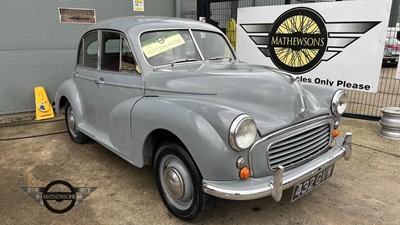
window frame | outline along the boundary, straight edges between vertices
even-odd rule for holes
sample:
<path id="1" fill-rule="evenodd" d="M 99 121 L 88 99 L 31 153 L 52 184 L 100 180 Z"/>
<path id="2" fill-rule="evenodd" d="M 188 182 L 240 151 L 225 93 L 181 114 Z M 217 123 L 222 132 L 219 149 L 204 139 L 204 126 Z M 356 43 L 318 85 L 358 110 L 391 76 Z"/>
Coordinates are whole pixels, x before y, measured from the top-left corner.
<path id="1" fill-rule="evenodd" d="M 109 29 L 102 29 L 97 31 L 99 31 L 100 44 L 101 43 L 99 46 L 99 61 L 98 70 L 101 71 L 111 73 L 121 74 L 132 75 L 140 75 L 143 73 L 135 68 L 133 71 L 123 70 L 121 72 L 122 60 L 122 40 L 125 39 L 129 49 L 131 51 L 133 59 L 137 68 L 138 66 L 141 70 L 141 67 L 136 57 L 129 39 L 123 32 L 117 30 Z M 114 71 L 101 69 L 101 63 L 103 55 L 102 52 L 105 45 L 103 46 L 103 33 L 107 33 L 106 32 L 116 33 L 120 35 L 119 50 L 119 71 Z"/>
<path id="2" fill-rule="evenodd" d="M 191 29 L 193 28 L 167 28 L 163 29 L 152 29 L 144 30 L 138 34 L 137 41 L 138 41 L 138 45 L 140 49 L 140 53 L 145 62 L 148 66 L 154 70 L 163 67 L 168 66 L 168 64 L 164 65 L 156 66 L 152 66 L 147 60 L 142 49 L 141 42 L 141 36 L 146 33 L 150 32 L 163 31 L 179 31 L 183 30 L 188 31 L 192 39 L 196 49 L 198 52 L 201 58 L 202 62 L 204 62 L 204 57 L 202 52 L 201 52 L 197 42 L 194 36 L 193 31 L 200 31 L 209 32 L 217 34 L 223 38 L 231 51 L 233 56 L 234 56 L 233 60 L 237 62 L 238 58 L 237 55 L 232 46 L 226 37 L 226 36 L 218 32 L 210 30 L 206 30 L 197 28 Z M 189 62 L 191 63 L 195 63 L 200 61 L 192 61 L 194 62 Z"/>
<path id="3" fill-rule="evenodd" d="M 76 67 L 86 68 L 87 69 L 96 70 L 98 69 L 99 49 L 99 41 L 98 30 L 91 30 L 84 34 L 81 39 L 78 47 L 76 61 Z M 96 66 L 95 68 L 91 67 L 85 66 L 85 55 L 86 53 L 84 47 L 85 49 L 85 39 L 90 35 L 96 33 L 97 31 L 97 55 Z M 81 58 L 80 55 L 82 51 L 82 64 L 79 63 Z"/>

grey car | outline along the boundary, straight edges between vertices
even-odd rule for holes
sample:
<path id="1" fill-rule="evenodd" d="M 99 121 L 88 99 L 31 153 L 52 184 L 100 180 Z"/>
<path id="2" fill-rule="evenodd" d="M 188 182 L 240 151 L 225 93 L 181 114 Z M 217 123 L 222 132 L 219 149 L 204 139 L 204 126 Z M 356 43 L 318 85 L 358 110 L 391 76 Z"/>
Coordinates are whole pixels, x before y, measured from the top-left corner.
<path id="1" fill-rule="evenodd" d="M 339 120 L 347 105 L 346 94 L 334 88 L 308 84 L 301 84 L 295 76 L 279 70 L 259 65 L 252 65 L 239 61 L 229 42 L 220 30 L 211 25 L 191 20 L 157 17 L 122 17 L 103 21 L 90 27 L 80 41 L 75 69 L 72 77 L 61 84 L 56 94 L 55 103 L 56 113 L 65 106 L 65 117 L 70 137 L 75 142 L 81 144 L 93 139 L 137 167 L 153 165 L 157 188 L 168 210 L 182 220 L 200 219 L 211 208 L 214 197 L 235 200 L 249 200 L 271 196 L 277 201 L 281 200 L 283 190 L 291 188 L 293 202 L 332 176 L 334 163 L 342 158 L 351 159 L 351 132 L 341 136 L 338 132 Z"/>

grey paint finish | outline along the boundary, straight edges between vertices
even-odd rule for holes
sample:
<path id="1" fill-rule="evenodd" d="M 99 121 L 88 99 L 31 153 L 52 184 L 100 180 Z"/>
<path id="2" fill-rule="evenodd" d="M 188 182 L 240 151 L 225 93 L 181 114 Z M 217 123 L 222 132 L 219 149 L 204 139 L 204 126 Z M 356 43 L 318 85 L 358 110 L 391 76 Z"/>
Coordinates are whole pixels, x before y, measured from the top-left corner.
<path id="1" fill-rule="evenodd" d="M 143 166 L 145 162 L 143 157 L 148 153 L 143 150 L 143 146 L 148 134 L 152 131 L 160 128 L 170 131 L 178 137 L 183 143 L 196 163 L 203 177 L 208 177 L 213 180 L 229 180 L 238 178 L 238 170 L 236 167 L 236 159 L 244 153 L 234 152 L 224 143 L 223 138 L 218 133 L 215 128 L 217 126 L 211 124 L 208 120 L 192 110 L 163 98 L 145 98 L 138 102 L 133 109 L 132 116 L 132 126 L 133 130 L 132 137 L 134 149 L 134 160 L 133 164 L 139 167 Z M 226 120 L 234 118 L 232 111 L 231 115 L 227 115 Z"/>
<path id="2" fill-rule="evenodd" d="M 89 0 L 85 1 L 75 0 L 60 1 L 24 0 L 17 1 L 11 0 L 5 0 L 0 2 L 0 40 L 0 114 L 4 114 L 34 110 L 34 97 L 33 90 L 35 86 L 44 86 L 51 102 L 54 98 L 58 86 L 66 79 L 70 77 L 75 64 L 77 44 L 81 36 L 90 25 L 74 24 L 59 24 L 58 7 L 85 8 L 95 9 L 97 21 L 99 21 L 118 16 L 139 15 L 148 15 L 171 16 L 175 15 L 175 0 L 151 0 L 145 2 L 145 12 L 133 12 L 132 5 L 132 0 L 107 0 L 103 1 Z"/>
<path id="3" fill-rule="evenodd" d="M 114 86 L 114 93 L 98 94 L 105 89 L 107 85 L 97 85 L 95 81 L 103 71 L 78 68 L 78 76 L 63 83 L 56 95 L 56 110 L 59 111 L 60 97 L 67 97 L 73 107 L 77 107 L 77 119 L 79 129 L 134 165 L 140 167 L 150 163 L 148 156 L 152 154 L 152 149 L 147 149 L 145 143 L 151 132 L 161 129 L 171 132 L 181 140 L 196 163 L 204 179 L 211 180 L 238 180 L 236 161 L 239 156 L 243 156 L 248 160 L 248 150 L 237 152 L 233 151 L 228 143 L 229 128 L 235 118 L 244 113 L 249 114 L 255 120 L 258 130 L 258 140 L 272 132 L 323 115 L 328 115 L 327 123 L 332 127 L 334 121 L 339 119 L 331 115 L 330 103 L 335 89 L 310 85 L 302 86 L 296 81 L 292 81 L 290 75 L 267 67 L 246 64 L 235 60 L 229 61 L 203 61 L 177 64 L 173 66 L 166 66 L 154 69 L 147 64 L 140 49 L 138 37 L 141 33 L 149 29 L 165 29 L 180 28 L 218 31 L 214 26 L 188 20 L 180 20 L 169 18 L 143 17 L 127 17 L 109 20 L 95 25 L 89 29 L 111 29 L 118 30 L 130 37 L 130 42 L 143 72 L 141 77 L 134 73 L 130 82 L 122 75 L 114 74 L 112 82 L 133 85 L 132 96 L 119 97 L 126 85 Z M 263 160 L 253 164 L 258 171 L 252 175 L 259 177 L 269 175 L 273 172 L 263 167 Z M 304 101 L 308 109 L 305 114 L 299 114 L 301 106 L 301 93 L 304 93 Z M 263 152 L 255 152 L 254 156 L 261 160 Z M 140 86 L 139 79 L 143 79 L 144 86 Z M 82 90 L 78 97 L 74 92 Z M 104 123 L 109 125 L 109 130 L 105 129 Z M 82 71 L 86 79 L 82 79 Z M 263 149 L 263 144 L 257 147 Z M 97 114 L 107 112 L 101 116 Z M 105 84 L 109 82 L 107 77 Z M 129 140 L 127 133 L 131 135 Z"/>
<path id="4" fill-rule="evenodd" d="M 206 95 L 202 96 L 200 102 L 198 97 L 193 98 L 189 96 L 185 98 L 180 97 L 176 99 L 171 95 L 171 101 L 176 101 L 182 104 L 206 115 L 205 118 L 209 118 L 215 115 L 209 108 L 205 111 L 203 105 L 209 105 L 211 109 L 213 105 L 220 105 L 231 110 L 237 110 L 251 116 L 257 122 L 257 127 L 262 135 L 277 129 L 283 128 L 289 124 L 300 122 L 318 115 L 330 113 L 329 105 L 325 102 L 320 101 L 320 99 L 309 91 L 307 96 L 309 104 L 307 112 L 305 116 L 299 116 L 300 107 L 299 92 L 288 76 L 277 71 L 273 71 L 269 68 L 260 66 L 250 65 L 238 62 L 206 62 L 199 64 L 188 64 L 172 68 L 160 69 L 146 77 L 146 89 L 177 90 L 185 92 L 204 93 L 216 93 L 216 96 L 210 95 Z M 146 95 L 168 95 L 168 92 L 146 91 Z M 333 89 L 324 89 L 332 96 L 335 90 Z M 226 132 L 229 128 L 230 122 L 222 129 Z"/>

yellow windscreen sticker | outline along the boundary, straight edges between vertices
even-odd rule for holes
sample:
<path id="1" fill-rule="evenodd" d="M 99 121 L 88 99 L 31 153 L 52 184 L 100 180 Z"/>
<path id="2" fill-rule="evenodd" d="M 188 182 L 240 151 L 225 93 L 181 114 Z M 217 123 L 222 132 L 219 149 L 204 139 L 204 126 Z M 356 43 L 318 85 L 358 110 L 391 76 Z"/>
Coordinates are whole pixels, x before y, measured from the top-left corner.
<path id="1" fill-rule="evenodd" d="M 171 32 L 166 35 L 161 37 L 153 38 L 144 42 L 142 42 L 142 50 L 146 57 L 149 58 L 157 55 L 177 47 L 181 45 L 185 44 L 185 42 L 181 35 L 177 32 Z"/>

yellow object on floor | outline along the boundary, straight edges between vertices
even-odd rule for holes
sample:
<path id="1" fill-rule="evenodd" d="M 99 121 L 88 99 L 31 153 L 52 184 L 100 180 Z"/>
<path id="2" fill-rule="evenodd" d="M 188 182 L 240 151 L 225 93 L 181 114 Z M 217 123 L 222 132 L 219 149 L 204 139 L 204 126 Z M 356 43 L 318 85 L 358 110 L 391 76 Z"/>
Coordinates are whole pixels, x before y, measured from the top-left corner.
<path id="1" fill-rule="evenodd" d="M 34 91 L 35 95 L 36 115 L 36 119 L 34 120 L 40 120 L 54 118 L 54 113 L 51 105 L 45 91 L 44 87 L 35 87 Z"/>

